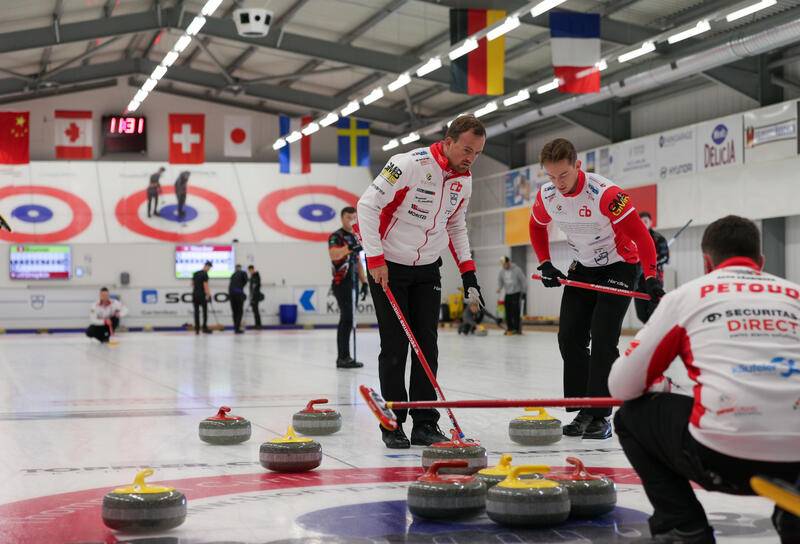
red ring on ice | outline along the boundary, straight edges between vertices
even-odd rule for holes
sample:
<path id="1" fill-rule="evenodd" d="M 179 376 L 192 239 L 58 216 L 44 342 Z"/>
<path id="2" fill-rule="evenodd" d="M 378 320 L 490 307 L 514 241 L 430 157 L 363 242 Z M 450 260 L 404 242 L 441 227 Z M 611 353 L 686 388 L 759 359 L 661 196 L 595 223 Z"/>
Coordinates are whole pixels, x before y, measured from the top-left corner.
<path id="1" fill-rule="evenodd" d="M 0 189 L 0 200 L 5 197 L 26 194 L 39 194 L 52 197 L 61 200 L 69 206 L 72 212 L 72 221 L 63 229 L 47 233 L 0 232 L 0 239 L 16 243 L 52 243 L 67 240 L 76 236 L 85 230 L 90 224 L 92 220 L 92 210 L 85 201 L 76 195 L 62 190 L 47 186 L 29 185 L 31 186 L 7 186 Z"/>
<path id="2" fill-rule="evenodd" d="M 359 199 L 357 195 L 330 185 L 308 185 L 277 190 L 265 196 L 258 205 L 258 211 L 259 215 L 266 225 L 278 232 L 297 239 L 315 242 L 325 242 L 331 234 L 314 231 L 307 231 L 290 226 L 280 218 L 277 211 L 279 205 L 290 198 L 303 195 L 316 193 L 334 196 L 355 207 Z"/>

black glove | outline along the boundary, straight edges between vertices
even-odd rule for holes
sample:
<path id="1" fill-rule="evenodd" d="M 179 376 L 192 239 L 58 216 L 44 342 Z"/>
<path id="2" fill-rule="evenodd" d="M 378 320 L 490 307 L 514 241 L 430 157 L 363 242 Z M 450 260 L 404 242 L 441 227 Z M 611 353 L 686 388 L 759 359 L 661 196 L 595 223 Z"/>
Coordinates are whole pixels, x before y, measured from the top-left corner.
<path id="1" fill-rule="evenodd" d="M 363 302 L 366 298 L 368 291 L 368 285 L 365 281 L 363 284 L 362 282 L 360 289 L 360 293 L 361 301 Z"/>
<path id="2" fill-rule="evenodd" d="M 468 271 L 461 275 L 462 279 L 462 283 L 464 291 L 464 296 L 469 298 L 469 289 L 473 288 L 477 290 L 480 302 L 480 307 L 485 307 L 485 303 L 478 283 L 476 275 L 474 271 Z"/>
<path id="3" fill-rule="evenodd" d="M 543 286 L 549 288 L 562 286 L 558 279 L 566 279 L 568 278 L 549 261 L 547 261 L 539 266 L 537 269 L 541 272 Z"/>
<path id="4" fill-rule="evenodd" d="M 360 243 L 356 242 L 353 243 L 349 245 L 348 244 L 348 248 L 351 252 L 356 254 L 361 252 L 362 250 L 363 252 L 363 248 Z"/>
<path id="5" fill-rule="evenodd" d="M 656 276 L 651 276 L 645 280 L 645 286 L 646 292 L 650 295 L 653 306 L 657 305 L 665 294 L 665 292 L 661 283 Z"/>

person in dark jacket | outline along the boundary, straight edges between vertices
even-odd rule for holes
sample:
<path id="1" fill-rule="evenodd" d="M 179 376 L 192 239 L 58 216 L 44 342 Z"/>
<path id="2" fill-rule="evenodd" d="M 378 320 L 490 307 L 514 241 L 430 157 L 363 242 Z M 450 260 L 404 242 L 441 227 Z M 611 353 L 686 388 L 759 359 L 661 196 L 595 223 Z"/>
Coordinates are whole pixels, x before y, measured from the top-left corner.
<path id="1" fill-rule="evenodd" d="M 229 281 L 229 298 L 233 314 L 234 328 L 235 335 L 243 333 L 242 324 L 244 305 L 246 299 L 245 288 L 248 284 L 248 278 L 247 273 L 243 271 L 241 265 L 237 264 L 234 272 Z"/>
<path id="2" fill-rule="evenodd" d="M 151 175 L 147 189 L 147 214 L 148 218 L 152 215 L 159 216 L 158 207 L 158 199 L 162 191 L 160 182 L 160 178 L 166 169 L 164 167 L 160 167 L 157 172 Z"/>
<path id="3" fill-rule="evenodd" d="M 177 214 L 179 218 L 183 218 L 186 214 L 184 210 L 188 191 L 188 185 L 190 173 L 189 171 L 182 171 L 176 180 L 174 188 L 177 199 Z"/>
<path id="4" fill-rule="evenodd" d="M 250 304 L 254 317 L 255 329 L 261 329 L 262 325 L 259 307 L 259 303 L 265 298 L 261 290 L 261 280 L 260 273 L 255 269 L 254 265 L 248 265 L 249 283 L 249 290 Z"/>
<path id="5" fill-rule="evenodd" d="M 655 244 L 657 256 L 657 278 L 661 285 L 662 290 L 664 285 L 664 267 L 669 261 L 670 255 L 668 243 L 664 236 L 653 229 L 652 217 L 649 212 L 643 211 L 639 215 L 649 232 Z M 637 316 L 642 323 L 646 323 L 656 307 L 651 302 L 639 299 L 635 299 L 634 303 Z M 645 280 L 641 273 L 638 280 L 638 291 L 646 293 Z"/>
<path id="6" fill-rule="evenodd" d="M 206 261 L 202 269 L 195 272 L 192 278 L 193 293 L 194 329 L 196 336 L 201 331 L 206 334 L 211 334 L 212 331 L 207 327 L 208 303 L 211 298 L 211 293 L 209 285 L 209 277 L 208 273 L 212 266 L 211 261 Z M 200 323 L 200 311 L 202 308 L 202 329 Z"/>

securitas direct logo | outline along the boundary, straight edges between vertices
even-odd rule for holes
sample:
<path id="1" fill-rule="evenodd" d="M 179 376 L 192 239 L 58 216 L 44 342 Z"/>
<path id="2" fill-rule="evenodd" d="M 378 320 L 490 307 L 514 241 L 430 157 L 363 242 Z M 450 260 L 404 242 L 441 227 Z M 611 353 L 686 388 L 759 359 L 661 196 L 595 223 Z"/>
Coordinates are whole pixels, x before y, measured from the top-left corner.
<path id="1" fill-rule="evenodd" d="M 723 124 L 719 124 L 713 129 L 711 137 L 713 142 L 717 145 L 721 145 L 725 140 L 728 134 L 728 128 Z"/>

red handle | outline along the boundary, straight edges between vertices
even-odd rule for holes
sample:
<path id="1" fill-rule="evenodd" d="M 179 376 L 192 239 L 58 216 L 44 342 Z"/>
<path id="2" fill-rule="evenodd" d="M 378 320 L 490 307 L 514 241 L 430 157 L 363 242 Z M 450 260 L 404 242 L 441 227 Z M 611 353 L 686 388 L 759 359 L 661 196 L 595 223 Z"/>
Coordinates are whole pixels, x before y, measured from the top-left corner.
<path id="1" fill-rule="evenodd" d="M 595 291 L 607 294 L 611 294 L 630 297 L 650 301 L 651 297 L 644 293 L 617 288 L 604 286 L 578 281 L 559 278 L 558 280 L 562 285 L 567 286 Z M 543 280 L 542 276 L 538 274 L 532 274 L 530 279 L 539 280 Z"/>

